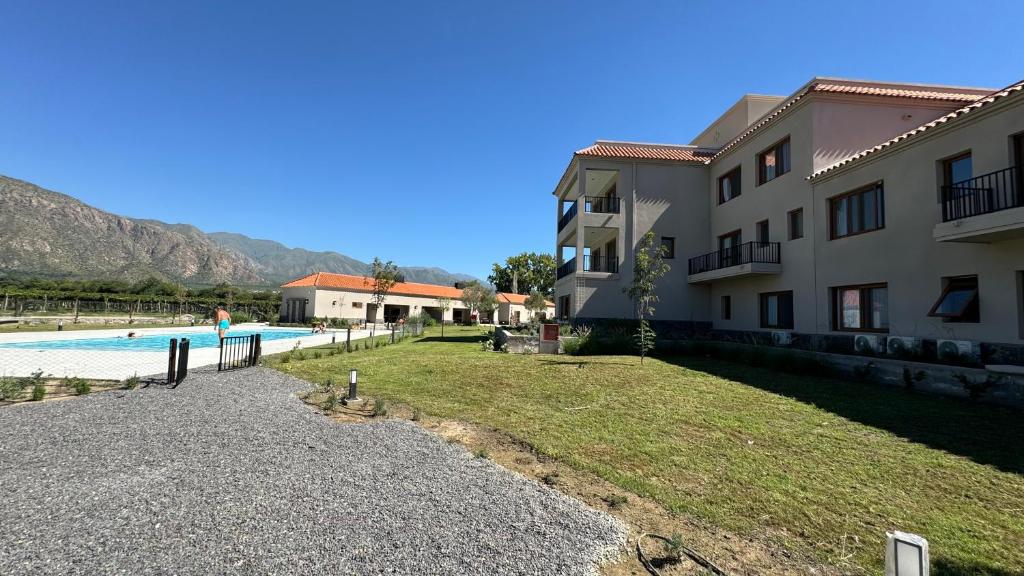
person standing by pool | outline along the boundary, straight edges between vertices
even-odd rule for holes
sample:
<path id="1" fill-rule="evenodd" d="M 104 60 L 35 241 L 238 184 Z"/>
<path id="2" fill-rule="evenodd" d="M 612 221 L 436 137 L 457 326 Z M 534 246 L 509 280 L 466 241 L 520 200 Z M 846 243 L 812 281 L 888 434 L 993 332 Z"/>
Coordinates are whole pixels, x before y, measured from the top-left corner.
<path id="1" fill-rule="evenodd" d="M 226 334 L 230 327 L 231 319 L 230 314 L 225 310 L 223 306 L 218 305 L 215 314 L 215 323 L 218 334 L 222 341 Z"/>

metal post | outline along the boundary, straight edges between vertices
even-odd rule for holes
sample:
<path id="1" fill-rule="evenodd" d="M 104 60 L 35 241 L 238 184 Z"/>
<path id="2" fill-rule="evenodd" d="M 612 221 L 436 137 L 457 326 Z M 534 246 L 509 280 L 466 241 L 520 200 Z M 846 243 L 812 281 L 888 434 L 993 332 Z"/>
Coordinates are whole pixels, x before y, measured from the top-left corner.
<path id="1" fill-rule="evenodd" d="M 394 344 L 395 342 L 395 328 L 393 324 L 391 327 L 391 344 Z"/>
<path id="2" fill-rule="evenodd" d="M 175 380 L 175 384 L 179 384 L 187 377 L 188 369 L 188 363 L 190 344 L 189 339 L 183 338 L 179 345 L 179 349 L 177 374 Z"/>
<path id="3" fill-rule="evenodd" d="M 167 378 L 167 383 L 170 384 L 174 382 L 175 378 L 177 344 L 177 338 L 170 338 Z"/>
<path id="4" fill-rule="evenodd" d="M 254 365 L 259 365 L 261 358 L 261 334 L 257 333 L 255 336 L 255 350 Z"/>
<path id="5" fill-rule="evenodd" d="M 357 369 L 350 369 L 349 388 L 347 401 L 352 402 L 358 400 L 357 395 Z"/>
<path id="6" fill-rule="evenodd" d="M 246 362 L 246 366 L 250 367 L 254 365 L 255 355 L 255 334 L 251 334 L 249 337 L 249 345 L 247 357 Z"/>
<path id="7" fill-rule="evenodd" d="M 352 330 L 350 325 L 347 329 L 346 344 L 346 352 L 351 352 L 351 332 Z"/>
<path id="8" fill-rule="evenodd" d="M 218 370 L 219 371 L 223 370 L 224 352 L 224 339 L 220 339 L 219 349 L 219 353 Z"/>

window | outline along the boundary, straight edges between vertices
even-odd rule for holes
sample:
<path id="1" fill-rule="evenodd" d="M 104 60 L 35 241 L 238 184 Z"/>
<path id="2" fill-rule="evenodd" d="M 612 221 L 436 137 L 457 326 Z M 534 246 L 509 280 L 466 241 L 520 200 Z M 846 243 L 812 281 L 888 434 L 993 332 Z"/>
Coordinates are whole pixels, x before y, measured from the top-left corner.
<path id="1" fill-rule="evenodd" d="M 884 195 L 882 182 L 878 182 L 867 187 L 829 199 L 831 227 L 830 236 L 835 239 L 879 229 L 884 228 Z"/>
<path id="2" fill-rule="evenodd" d="M 943 161 L 943 185 L 950 186 L 972 179 L 973 175 L 972 156 L 970 151 Z"/>
<path id="3" fill-rule="evenodd" d="M 772 180 L 790 171 L 790 142 L 788 137 L 757 155 L 758 171 L 758 185 L 763 184 Z"/>
<path id="4" fill-rule="evenodd" d="M 798 208 L 788 213 L 788 236 L 789 240 L 795 240 L 803 237 L 803 215 L 802 208 Z"/>
<path id="5" fill-rule="evenodd" d="M 721 320 L 731 320 L 731 296 L 727 295 L 723 295 L 721 298 Z"/>
<path id="6" fill-rule="evenodd" d="M 668 259 L 675 259 L 675 238 L 671 237 L 661 236 L 661 243 L 663 258 Z"/>
<path id="7" fill-rule="evenodd" d="M 352 302 L 352 307 L 355 308 L 361 308 L 363 307 L 363 303 L 361 302 Z"/>
<path id="8" fill-rule="evenodd" d="M 764 220 L 756 223 L 756 238 L 759 243 L 765 243 L 769 242 L 769 220 Z"/>
<path id="9" fill-rule="evenodd" d="M 833 329 L 839 331 L 854 331 L 885 332 L 889 329 L 887 284 L 872 284 L 868 285 L 839 287 L 832 289 L 833 310 Z"/>
<path id="10" fill-rule="evenodd" d="M 736 231 L 720 236 L 719 241 L 720 259 L 722 267 L 728 267 L 739 263 L 741 239 L 741 230 Z"/>
<path id="11" fill-rule="evenodd" d="M 963 276 L 963 277 L 944 278 L 945 287 L 930 311 L 929 316 L 940 317 L 949 322 L 970 322 L 975 323 L 980 321 L 977 276 Z"/>
<path id="12" fill-rule="evenodd" d="M 762 328 L 788 329 L 792 329 L 794 324 L 793 319 L 793 297 L 791 291 L 782 292 L 764 293 L 760 294 L 760 324 Z"/>
<path id="13" fill-rule="evenodd" d="M 738 166 L 718 179 L 718 203 L 721 204 L 741 195 L 741 168 Z"/>

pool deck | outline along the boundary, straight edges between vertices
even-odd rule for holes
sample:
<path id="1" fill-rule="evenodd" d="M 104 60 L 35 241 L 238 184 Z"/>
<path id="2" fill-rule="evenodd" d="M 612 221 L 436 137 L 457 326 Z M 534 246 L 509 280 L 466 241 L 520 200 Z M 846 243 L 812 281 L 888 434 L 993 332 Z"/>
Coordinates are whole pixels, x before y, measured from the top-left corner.
<path id="1" fill-rule="evenodd" d="M 63 377 L 75 377 L 104 380 L 122 380 L 134 375 L 150 375 L 167 372 L 168 351 L 115 351 L 60 349 L 51 350 L 37 349 L 0 349 L 0 376 L 27 376 L 41 370 L 44 376 Z M 5 343 L 106 338 L 125 336 L 130 330 L 147 336 L 208 333 L 212 326 L 199 326 L 192 328 L 158 328 L 133 330 L 128 326 L 115 329 L 12 333 L 0 334 L 0 345 Z M 263 354 L 278 353 L 293 349 L 297 344 L 301 348 L 329 344 L 335 337 L 337 342 L 344 342 L 348 330 L 329 330 L 324 334 L 307 334 L 300 337 L 262 341 Z M 191 348 L 189 356 L 189 368 L 214 364 L 219 361 L 219 347 Z M 239 331 L 250 329 L 275 330 L 260 324 L 240 324 L 232 328 Z M 370 330 L 353 330 L 351 338 L 355 341 L 369 337 Z M 377 328 L 376 335 L 390 334 L 388 330 Z"/>

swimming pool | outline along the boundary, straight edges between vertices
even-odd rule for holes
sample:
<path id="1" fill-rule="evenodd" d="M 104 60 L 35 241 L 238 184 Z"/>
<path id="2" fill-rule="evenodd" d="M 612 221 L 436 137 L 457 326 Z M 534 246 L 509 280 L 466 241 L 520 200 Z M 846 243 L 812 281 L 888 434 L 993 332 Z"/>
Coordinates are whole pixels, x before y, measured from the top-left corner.
<path id="1" fill-rule="evenodd" d="M 132 351 L 167 351 L 170 338 L 189 338 L 191 349 L 202 348 L 217 348 L 220 341 L 216 332 L 211 328 L 200 332 L 192 332 L 149 334 L 140 332 L 142 337 L 129 339 L 125 336 L 96 338 L 68 339 L 10 343 L 0 344 L 0 348 L 17 349 L 52 350 Z M 266 330 L 238 329 L 227 332 L 231 336 L 247 336 L 258 332 L 263 342 L 275 340 L 307 337 L 312 336 L 309 330 Z"/>

